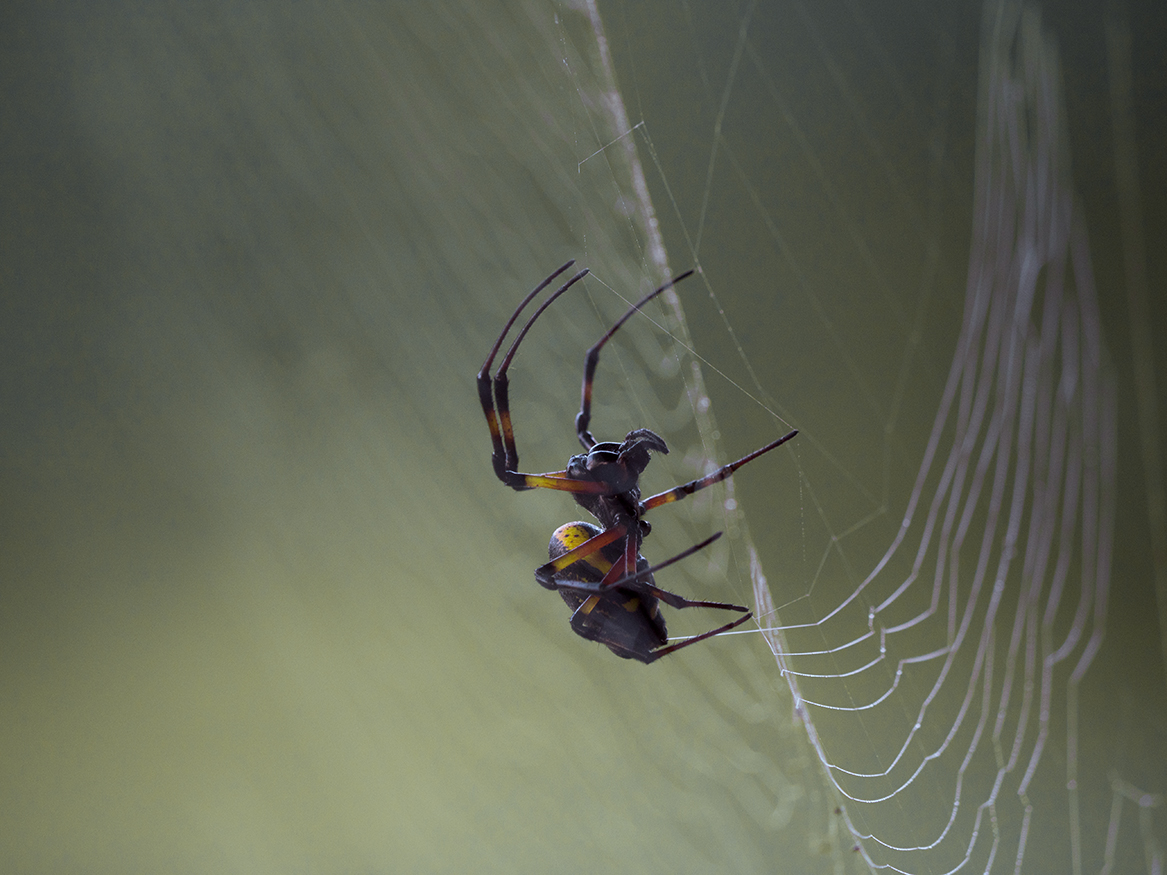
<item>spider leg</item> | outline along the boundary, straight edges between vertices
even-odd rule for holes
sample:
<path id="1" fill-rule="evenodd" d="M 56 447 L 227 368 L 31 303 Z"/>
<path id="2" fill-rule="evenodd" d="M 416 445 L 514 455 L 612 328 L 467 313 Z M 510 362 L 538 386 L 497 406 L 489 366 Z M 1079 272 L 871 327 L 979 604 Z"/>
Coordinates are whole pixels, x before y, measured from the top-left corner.
<path id="1" fill-rule="evenodd" d="M 748 621 L 753 616 L 747 607 L 725 603 L 691 600 L 662 589 L 644 580 L 656 572 L 704 548 L 721 536 L 720 532 L 660 563 L 629 574 L 627 569 L 638 561 L 638 538 L 626 535 L 625 527 L 620 525 L 589 538 L 545 565 L 536 572 L 537 581 L 549 589 L 574 592 L 580 597 L 571 618 L 572 629 L 582 637 L 602 642 L 619 655 L 648 663 L 684 647 L 730 630 Z M 618 587 L 629 596 L 620 606 L 629 611 L 635 610 L 638 596 L 650 596 L 675 608 L 701 607 L 741 612 L 743 616 L 707 632 L 670 646 L 663 646 L 655 650 L 636 633 L 639 643 L 606 634 L 605 629 L 614 618 L 603 610 L 603 596 Z M 610 562 L 601 550 L 625 536 L 625 544 L 617 562 Z M 651 623 L 661 645 L 666 643 L 665 625 L 655 608 L 650 613 L 659 619 Z M 576 579 L 566 579 L 555 575 L 577 564 L 583 565 Z M 629 629 L 616 620 L 616 624 L 627 634 Z M 561 543 L 565 546 L 575 538 L 565 538 Z M 561 528 L 578 529 L 577 525 L 569 524 Z M 599 620 L 591 620 L 597 608 Z M 631 560 L 629 545 L 633 545 Z"/>
<path id="2" fill-rule="evenodd" d="M 607 583 L 596 584 L 598 590 L 621 586 L 625 586 L 646 591 L 672 607 L 679 609 L 694 607 L 712 608 L 748 612 L 748 608 L 727 603 L 691 600 L 657 587 L 653 584 L 645 582 L 657 572 L 687 557 L 708 546 L 722 536 L 724 532 L 718 532 L 705 540 L 658 564 Z"/>
<path id="3" fill-rule="evenodd" d="M 744 606 L 720 602 L 691 600 L 657 587 L 643 584 L 635 584 L 633 588 L 642 588 L 666 604 L 677 609 L 682 609 L 695 607 L 726 610 L 749 614 L 751 610 Z"/>
<path id="4" fill-rule="evenodd" d="M 594 581 L 553 579 L 554 586 L 549 588 L 574 590 L 583 593 L 599 595 L 610 589 L 622 586 L 643 591 L 678 609 L 700 607 L 749 612 L 748 608 L 727 603 L 691 600 L 662 589 L 646 581 L 657 572 L 688 557 L 711 544 L 723 535 L 722 531 L 658 564 L 633 573 L 616 577 L 612 576 L 612 568 L 626 571 L 627 557 L 610 567 L 602 580 Z M 560 572 L 577 561 L 585 559 L 619 538 L 604 538 L 608 532 L 603 532 L 547 564 L 544 568 L 558 566 L 555 570 Z M 604 566 L 591 563 L 602 572 Z"/>
<path id="5" fill-rule="evenodd" d="M 581 409 L 576 418 L 576 427 L 577 435 L 584 449 L 590 451 L 597 441 L 588 429 L 590 422 L 593 384 L 600 351 L 622 325 L 645 305 L 659 294 L 691 275 L 694 271 L 690 270 L 675 277 L 646 296 L 630 308 L 586 354 L 581 394 Z"/>
<path id="6" fill-rule="evenodd" d="M 712 473 L 653 496 L 642 502 L 643 511 L 668 503 L 680 500 L 695 492 L 727 479 L 735 471 L 745 464 L 785 443 L 798 434 L 798 430 L 792 430 L 788 434 L 734 462 L 726 465 Z"/>
<path id="7" fill-rule="evenodd" d="M 606 586 L 614 586 L 638 584 L 663 569 L 690 556 L 713 543 L 722 536 L 724 532 L 718 532 L 713 535 L 668 559 L 650 567 L 634 572 L 612 582 Z"/>
<path id="8" fill-rule="evenodd" d="M 569 260 L 553 272 L 530 292 L 522 301 L 511 315 L 492 347 L 478 375 L 479 384 L 489 383 L 490 369 L 503 341 L 520 314 L 531 301 L 557 277 L 574 264 L 574 260 Z"/>
<path id="9" fill-rule="evenodd" d="M 752 613 L 746 613 L 745 615 L 731 622 L 717 628 L 669 646 L 658 649 L 651 652 L 649 662 L 653 662 L 662 657 L 675 652 L 683 648 L 731 630 L 743 624 L 752 618 Z"/>
<path id="10" fill-rule="evenodd" d="M 600 532 L 541 566 L 535 571 L 536 581 L 546 588 L 555 590 L 566 588 L 588 593 L 600 594 L 621 583 L 645 576 L 654 569 L 636 572 L 639 556 L 640 538 L 629 535 L 629 529 L 625 524 L 619 524 Z M 589 567 L 590 572 L 603 577 L 594 581 L 561 578 L 556 575 L 578 562 L 582 562 Z M 600 551 L 624 537 L 622 552 L 618 560 L 610 562 Z M 721 533 L 665 562 L 660 567 L 667 565 L 687 556 L 716 539 Z M 648 589 L 647 585 L 638 583 L 634 586 Z"/>
<path id="11" fill-rule="evenodd" d="M 505 450 L 492 388 L 490 369 L 504 339 L 525 307 L 558 276 L 574 264 L 574 260 L 569 260 L 540 283 L 526 296 L 511 315 L 489 352 L 484 363 L 477 376 L 477 386 L 481 406 L 487 420 L 493 447 L 492 459 L 496 474 L 505 484 Z"/>
<path id="12" fill-rule="evenodd" d="M 541 474 L 526 474 L 518 472 L 508 471 L 507 473 L 514 482 L 519 484 L 515 489 L 546 488 L 574 493 L 611 494 L 613 489 L 607 484 L 597 481 L 576 480 L 571 478 L 566 471 L 552 472 Z"/>
<path id="13" fill-rule="evenodd" d="M 606 547 L 627 535 L 627 528 L 621 524 L 601 532 L 536 569 L 535 576 L 538 583 L 546 588 L 554 590 L 565 587 L 590 592 L 599 592 L 604 581 L 594 583 L 563 580 L 556 577 L 557 574 L 578 561 L 589 559 Z M 615 567 L 621 569 L 619 576 L 624 576 L 622 565 L 626 560 L 626 553 L 622 561 L 609 566 L 601 555 L 600 560 L 588 563 L 603 573 L 605 580 Z M 635 556 L 631 567 L 635 568 Z"/>
<path id="14" fill-rule="evenodd" d="M 522 311 L 532 299 L 575 262 L 569 261 L 548 277 L 525 297 L 508 321 L 492 348 L 477 377 L 478 393 L 492 438 L 492 463 L 496 476 L 505 484 L 517 490 L 523 490 L 539 484 L 526 483 L 527 475 L 517 474 L 518 456 L 509 409 L 509 384 L 507 372 L 520 344 L 535 321 L 552 302 L 588 273 L 586 269 L 577 273 L 552 294 L 535 312 L 525 324 L 504 358 L 492 380 L 490 369 L 505 337 Z"/>

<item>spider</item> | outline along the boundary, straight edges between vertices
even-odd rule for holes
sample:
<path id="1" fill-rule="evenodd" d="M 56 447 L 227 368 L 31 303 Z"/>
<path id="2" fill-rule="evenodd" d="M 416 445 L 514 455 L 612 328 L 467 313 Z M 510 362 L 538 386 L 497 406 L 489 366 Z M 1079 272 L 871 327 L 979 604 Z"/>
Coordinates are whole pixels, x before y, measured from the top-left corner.
<path id="1" fill-rule="evenodd" d="M 491 433 L 493 471 L 501 482 L 517 491 L 542 488 L 566 491 L 600 523 L 572 522 L 559 527 L 551 536 L 548 561 L 534 572 L 537 583 L 559 593 L 572 612 L 570 626 L 581 637 L 604 644 L 617 656 L 649 664 L 664 656 L 742 625 L 753 616 L 746 606 L 688 599 L 655 586 L 654 573 L 699 551 L 721 536 L 721 532 L 652 567 L 639 551 L 652 526 L 642 516 L 651 509 L 676 501 L 727 478 L 738 468 L 796 436 L 796 430 L 707 475 L 642 500 L 638 482 L 653 452 L 669 453 L 664 439 L 647 428 L 634 429 L 620 442 L 598 442 L 589 430 L 593 384 L 601 349 L 629 318 L 655 297 L 693 273 L 691 269 L 656 289 L 630 308 L 586 353 L 580 410 L 575 419 L 575 432 L 585 452 L 571 457 L 564 470 L 540 474 L 520 473 L 510 412 L 508 370 L 520 344 L 538 317 L 561 295 L 589 273 L 585 268 L 572 276 L 541 304 L 522 328 L 492 378 L 490 370 L 505 338 L 528 303 L 575 263 L 569 260 L 526 296 L 508 320 L 477 375 L 478 394 Z M 714 629 L 670 645 L 659 602 L 678 609 L 702 607 L 743 613 L 740 617 Z"/>

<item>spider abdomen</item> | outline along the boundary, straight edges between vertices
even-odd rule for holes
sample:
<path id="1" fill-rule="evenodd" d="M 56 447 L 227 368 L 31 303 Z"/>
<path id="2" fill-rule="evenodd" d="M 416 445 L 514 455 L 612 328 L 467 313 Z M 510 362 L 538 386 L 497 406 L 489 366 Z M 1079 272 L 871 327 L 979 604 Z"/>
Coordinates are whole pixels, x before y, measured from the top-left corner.
<path id="1" fill-rule="evenodd" d="M 667 643 L 667 630 L 657 597 L 633 583 L 632 587 L 614 586 L 597 595 L 566 587 L 557 589 L 564 601 L 573 612 L 571 622 L 573 630 L 582 637 L 605 644 L 612 652 L 621 657 L 645 661 L 652 650 Z M 558 581 L 598 584 L 623 555 L 624 545 L 621 539 L 575 562 L 555 575 Z M 549 558 L 554 560 L 603 532 L 600 528 L 587 522 L 578 521 L 561 525 L 553 534 L 549 546 Z M 638 557 L 637 571 L 647 569 L 650 564 L 642 557 Z M 643 582 L 652 585 L 650 574 Z"/>

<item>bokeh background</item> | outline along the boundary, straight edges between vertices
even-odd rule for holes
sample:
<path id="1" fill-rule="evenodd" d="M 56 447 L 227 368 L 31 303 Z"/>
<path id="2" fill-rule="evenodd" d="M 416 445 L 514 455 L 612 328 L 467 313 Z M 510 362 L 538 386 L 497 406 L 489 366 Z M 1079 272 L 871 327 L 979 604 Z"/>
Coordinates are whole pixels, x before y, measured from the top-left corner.
<path id="1" fill-rule="evenodd" d="M 0 22 L 0 867 L 9 872 L 842 871 L 861 865 L 762 635 L 716 639 L 646 669 L 572 636 L 563 604 L 531 580 L 553 527 L 578 515 L 564 496 L 511 493 L 494 480 L 473 378 L 498 331 L 523 293 L 569 257 L 594 271 L 582 290 L 547 313 L 515 362 L 511 395 L 525 470 L 558 469 L 571 452 L 583 351 L 664 269 L 628 148 L 635 147 L 673 271 L 699 261 L 704 273 L 679 289 L 687 330 L 667 304 L 626 328 L 601 363 L 595 430 L 614 437 L 640 425 L 662 432 L 674 450 L 649 468 L 648 489 L 665 488 L 799 426 L 800 442 L 742 470 L 733 486 L 654 513 L 653 559 L 678 551 L 716 527 L 730 530 L 720 548 L 669 571 L 669 589 L 741 604 L 751 599 L 748 545 L 756 542 L 776 603 L 805 595 L 817 556 L 808 518 L 871 534 L 846 545 L 857 569 L 870 564 L 910 489 L 959 329 L 971 231 L 980 4 L 628 4 L 614 1 L 590 10 L 565 3 L 8 3 Z M 1149 2 L 1111 11 L 1075 2 L 1044 11 L 1045 26 L 1060 47 L 1074 178 L 1087 217 L 1105 335 L 1119 385 L 1120 496 L 1108 637 L 1082 689 L 1083 763 L 1094 782 L 1083 857 L 1090 867 L 1141 872 L 1165 833 L 1162 807 L 1148 808 L 1151 833 L 1138 833 L 1133 813 L 1107 859 L 1111 774 L 1156 795 L 1167 787 L 1167 709 L 1116 184 L 1104 23 L 1128 22 L 1150 311 L 1156 337 L 1167 327 L 1165 233 L 1163 12 Z M 1029 851 L 1033 871 L 1064 871 L 1061 849 Z M 673 630 L 697 633 L 722 619 L 670 615 Z M 769 220 L 779 224 L 800 271 L 774 247 Z M 612 90 L 618 87 L 632 132 L 613 124 Z M 1154 377 L 1167 386 L 1167 358 L 1155 350 Z M 837 360 L 849 348 L 866 384 Z"/>

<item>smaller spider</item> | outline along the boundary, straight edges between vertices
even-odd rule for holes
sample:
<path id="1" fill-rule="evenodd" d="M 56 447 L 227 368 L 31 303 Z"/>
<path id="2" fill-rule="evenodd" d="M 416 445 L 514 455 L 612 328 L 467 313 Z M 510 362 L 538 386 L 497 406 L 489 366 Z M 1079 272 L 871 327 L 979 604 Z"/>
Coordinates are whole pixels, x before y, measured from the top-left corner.
<path id="1" fill-rule="evenodd" d="M 598 442 L 589 430 L 593 382 L 601 349 L 630 317 L 659 294 L 693 273 L 692 269 L 665 283 L 629 309 L 586 354 L 580 410 L 575 419 L 576 434 L 585 452 L 571 457 L 565 470 L 540 474 L 521 474 L 510 413 L 508 370 L 523 338 L 546 308 L 589 272 L 581 269 L 551 295 L 526 322 L 492 378 L 490 370 L 504 340 L 525 307 L 575 262 L 569 260 L 528 294 L 508 320 L 477 375 L 478 394 L 491 433 L 493 470 L 500 481 L 518 492 L 538 487 L 566 491 L 600 523 L 570 522 L 553 532 L 549 550 L 550 561 L 535 571 L 537 583 L 558 593 L 572 610 L 571 627 L 579 636 L 605 644 L 615 655 L 648 663 L 741 625 L 753 616 L 746 607 L 727 603 L 690 600 L 655 586 L 654 573 L 699 551 L 721 536 L 721 532 L 652 567 L 639 551 L 652 526 L 642 516 L 655 507 L 675 501 L 728 478 L 738 468 L 796 436 L 795 430 L 710 474 L 642 500 L 638 480 L 650 460 L 650 451 L 669 453 L 664 439 L 647 428 L 631 430 L 622 442 Z M 658 602 L 677 608 L 703 607 L 738 612 L 744 615 L 715 629 L 668 646 L 667 628 Z"/>

